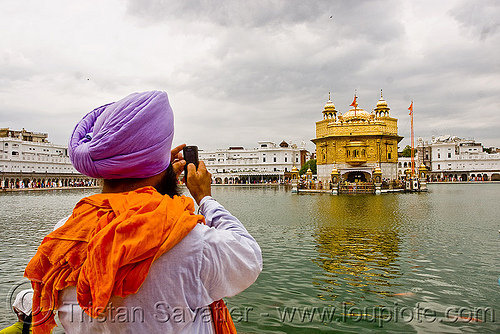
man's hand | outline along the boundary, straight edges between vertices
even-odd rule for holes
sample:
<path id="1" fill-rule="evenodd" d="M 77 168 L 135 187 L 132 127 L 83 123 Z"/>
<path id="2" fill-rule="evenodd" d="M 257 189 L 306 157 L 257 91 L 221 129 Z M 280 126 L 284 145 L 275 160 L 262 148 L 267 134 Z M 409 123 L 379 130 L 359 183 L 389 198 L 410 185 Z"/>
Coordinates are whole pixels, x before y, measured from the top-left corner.
<path id="1" fill-rule="evenodd" d="M 184 170 L 184 166 L 186 163 L 181 153 L 180 153 L 186 145 L 187 144 L 182 144 L 178 146 L 171 150 L 171 162 L 173 170 L 177 178 L 178 179 L 183 171 Z"/>
<path id="2" fill-rule="evenodd" d="M 204 162 L 200 160 L 198 166 L 198 171 L 193 163 L 188 164 L 187 168 L 187 172 L 186 185 L 195 201 L 199 205 L 200 201 L 206 196 L 211 196 L 211 175 L 206 168 Z"/>

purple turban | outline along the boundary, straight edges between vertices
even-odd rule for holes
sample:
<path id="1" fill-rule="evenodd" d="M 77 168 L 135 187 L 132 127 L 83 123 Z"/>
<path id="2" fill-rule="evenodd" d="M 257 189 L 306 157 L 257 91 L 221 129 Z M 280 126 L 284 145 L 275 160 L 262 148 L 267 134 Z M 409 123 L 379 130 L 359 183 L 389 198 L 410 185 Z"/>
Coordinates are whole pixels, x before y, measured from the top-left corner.
<path id="1" fill-rule="evenodd" d="M 166 92 L 151 91 L 142 93 L 134 93 L 116 102 L 99 107 L 88 113 L 76 126 L 69 140 L 69 155 L 74 167 L 81 173 L 94 178 L 112 179 L 127 178 L 146 178 L 159 174 L 169 166 L 171 157 L 171 148 L 174 131 L 174 123 L 173 114 Z"/>

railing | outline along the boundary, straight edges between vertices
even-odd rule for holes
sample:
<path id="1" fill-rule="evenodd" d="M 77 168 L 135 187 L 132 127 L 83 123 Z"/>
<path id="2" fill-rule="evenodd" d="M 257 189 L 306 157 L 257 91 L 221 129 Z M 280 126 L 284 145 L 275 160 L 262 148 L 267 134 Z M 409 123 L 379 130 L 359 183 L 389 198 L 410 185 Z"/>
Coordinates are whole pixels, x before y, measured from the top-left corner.
<path id="1" fill-rule="evenodd" d="M 365 182 L 359 182 L 357 183 L 349 183 L 341 184 L 339 187 L 339 193 L 344 194 L 371 194 L 375 192 L 375 189 L 374 184 Z"/>

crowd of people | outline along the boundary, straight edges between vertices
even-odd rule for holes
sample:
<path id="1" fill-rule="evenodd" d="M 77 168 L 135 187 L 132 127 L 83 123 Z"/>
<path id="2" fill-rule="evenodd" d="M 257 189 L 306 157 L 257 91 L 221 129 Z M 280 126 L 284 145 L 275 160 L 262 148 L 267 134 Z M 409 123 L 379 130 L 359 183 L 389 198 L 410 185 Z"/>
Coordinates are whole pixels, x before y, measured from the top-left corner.
<path id="1" fill-rule="evenodd" d="M 0 181 L 0 188 L 5 190 L 24 189 L 33 189 L 52 188 L 75 187 L 91 187 L 96 185 L 95 180 L 56 180 L 46 180 L 36 180 L 38 181 L 26 180 L 20 181 L 19 179 L 14 181 Z"/>

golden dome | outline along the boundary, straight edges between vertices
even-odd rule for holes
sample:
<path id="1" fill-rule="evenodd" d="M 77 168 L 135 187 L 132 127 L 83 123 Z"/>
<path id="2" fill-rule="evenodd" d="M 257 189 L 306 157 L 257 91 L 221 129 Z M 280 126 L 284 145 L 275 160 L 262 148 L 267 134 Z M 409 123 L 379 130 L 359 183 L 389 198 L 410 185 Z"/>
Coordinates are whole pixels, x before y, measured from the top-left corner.
<path id="1" fill-rule="evenodd" d="M 383 97 L 382 93 L 382 89 L 381 91 L 380 97 L 379 101 L 378 101 L 375 109 L 389 109 L 387 103 Z"/>
<path id="2" fill-rule="evenodd" d="M 381 97 L 377 103 L 377 108 L 387 108 L 387 102 Z"/>
<path id="3" fill-rule="evenodd" d="M 329 112 L 327 111 L 333 112 L 331 111 L 336 112 L 335 106 L 331 100 L 330 95 L 330 91 L 329 93 L 329 98 L 324 108 L 324 112 Z"/>
<path id="4" fill-rule="evenodd" d="M 335 106 L 331 100 L 327 100 L 329 101 L 325 104 L 324 110 L 327 111 L 335 111 Z"/>
<path id="5" fill-rule="evenodd" d="M 344 121 L 360 119 L 365 120 L 369 120 L 371 117 L 370 113 L 362 109 L 356 108 L 355 109 L 351 109 L 343 115 L 343 117 Z"/>
<path id="6" fill-rule="evenodd" d="M 298 168 L 294 165 L 291 171 L 293 173 L 299 172 Z"/>

